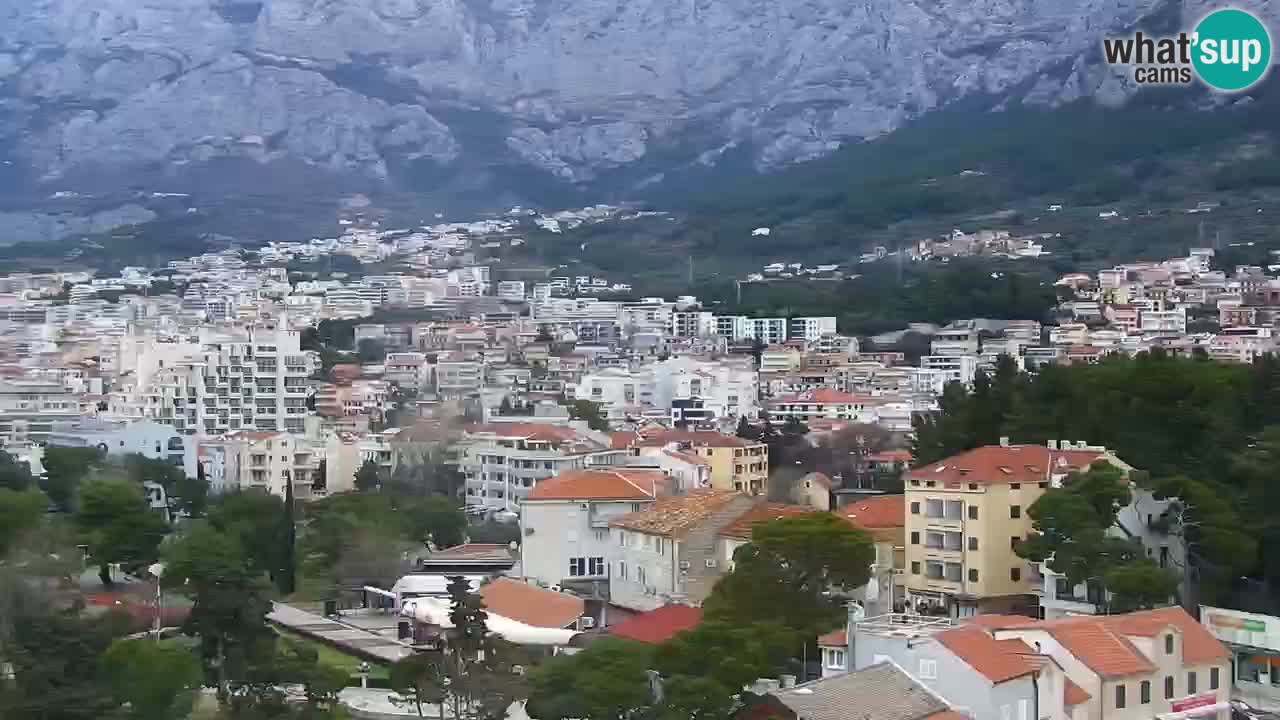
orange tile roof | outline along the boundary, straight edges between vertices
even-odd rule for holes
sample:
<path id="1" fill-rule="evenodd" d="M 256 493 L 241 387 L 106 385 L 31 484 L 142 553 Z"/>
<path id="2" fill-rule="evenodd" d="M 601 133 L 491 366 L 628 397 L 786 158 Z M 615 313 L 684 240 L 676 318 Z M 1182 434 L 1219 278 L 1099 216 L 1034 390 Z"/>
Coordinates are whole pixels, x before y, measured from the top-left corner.
<path id="1" fill-rule="evenodd" d="M 951 710 L 947 710 L 929 715 L 921 720 L 971 720 L 971 718 L 958 712 Z"/>
<path id="2" fill-rule="evenodd" d="M 935 639 L 971 667 L 992 682 L 997 684 L 1035 672 L 1035 666 L 1019 653 L 1033 653 L 1032 648 L 1019 640 L 998 640 L 985 630 L 977 627 L 963 626 L 935 634 Z"/>
<path id="3" fill-rule="evenodd" d="M 883 401 L 875 397 L 844 392 L 836 389 L 823 387 L 808 391 L 779 397 L 771 401 L 770 405 L 803 403 L 808 404 L 847 404 L 880 405 Z"/>
<path id="4" fill-rule="evenodd" d="M 963 452 L 909 472 L 908 479 L 912 480 L 942 482 L 948 484 L 974 483 L 983 484 L 1027 483 L 1047 481 L 1050 473 L 1085 469 L 1093 462 L 1104 457 L 1104 452 L 1087 450 L 1053 451 L 1042 445 L 989 445 Z"/>
<path id="5" fill-rule="evenodd" d="M 693 465 L 710 466 L 710 461 L 705 458 L 689 453 L 680 451 L 664 450 L 665 454 L 671 457 Z"/>
<path id="6" fill-rule="evenodd" d="M 1129 640 L 1108 630 L 1104 624 L 1093 618 L 1072 619 L 1045 623 L 1045 627 L 1064 648 L 1097 674 L 1106 677 L 1118 677 L 1153 672 L 1155 667 Z"/>
<path id="7" fill-rule="evenodd" d="M 538 481 L 527 497 L 532 501 L 561 500 L 609 500 L 638 501 L 653 500 L 666 489 L 668 479 L 662 471 L 650 469 L 602 468 L 567 470 L 553 477 Z"/>
<path id="8" fill-rule="evenodd" d="M 1081 704 L 1091 699 L 1091 695 L 1068 677 L 1066 676 L 1064 690 L 1064 704 L 1069 707 Z"/>
<path id="9" fill-rule="evenodd" d="M 675 429 L 668 429 L 646 435 L 637 443 L 646 446 L 663 445 L 669 443 L 686 443 L 694 446 L 717 447 L 748 447 L 763 444 L 742 438 L 713 431 L 694 431 Z"/>
<path id="10" fill-rule="evenodd" d="M 584 601 L 578 597 L 537 587 L 517 580 L 499 577 L 481 586 L 479 592 L 487 611 L 533 626 L 549 628 L 564 628 L 574 623 L 584 612 Z"/>
<path id="11" fill-rule="evenodd" d="M 639 439 L 638 433 L 631 431 L 623 432 L 609 432 L 610 444 L 611 449 L 627 449 Z"/>
<path id="12" fill-rule="evenodd" d="M 1169 626 L 1177 627 L 1182 636 L 1184 662 L 1188 664 L 1205 664 L 1229 658 L 1228 649 L 1181 607 L 1168 607 L 1119 615 L 1108 616 L 1102 620 L 1113 631 L 1129 636 L 1153 637 Z"/>
<path id="13" fill-rule="evenodd" d="M 832 647 L 844 647 L 848 645 L 848 635 L 846 626 L 819 636 L 817 643 L 819 646 Z"/>
<path id="14" fill-rule="evenodd" d="M 839 508 L 837 513 L 854 525 L 869 529 L 880 528 L 897 528 L 905 526 L 905 495 L 886 495 L 877 497 L 866 498 Z"/>
<path id="15" fill-rule="evenodd" d="M 707 519 L 736 499 L 743 496 L 739 493 L 710 490 L 695 490 L 686 494 L 662 498 L 645 510 L 617 517 L 610 522 L 610 526 L 665 536 L 680 535 Z"/>
<path id="16" fill-rule="evenodd" d="M 633 616 L 616 625 L 608 627 L 608 632 L 612 635 L 652 644 L 662 643 L 679 633 L 696 627 L 702 621 L 703 611 L 699 608 L 678 604 L 669 604 L 648 612 Z"/>
<path id="17" fill-rule="evenodd" d="M 719 534 L 724 536 L 750 540 L 754 524 L 777 519 L 815 513 L 812 507 L 768 502 L 762 502 L 757 504 L 721 530 Z"/>

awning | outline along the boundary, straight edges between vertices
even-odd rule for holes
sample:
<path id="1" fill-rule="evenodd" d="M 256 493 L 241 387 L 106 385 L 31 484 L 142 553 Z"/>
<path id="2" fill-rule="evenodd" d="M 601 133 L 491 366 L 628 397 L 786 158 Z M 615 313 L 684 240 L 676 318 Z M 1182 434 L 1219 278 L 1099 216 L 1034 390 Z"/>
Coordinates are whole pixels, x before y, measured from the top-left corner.
<path id="1" fill-rule="evenodd" d="M 1156 715 L 1157 720 L 1183 720 L 1187 718 L 1201 717 L 1215 714 L 1220 711 L 1230 709 L 1230 702 L 1219 702 L 1213 704 L 1192 708 L 1185 711 L 1166 713 Z"/>

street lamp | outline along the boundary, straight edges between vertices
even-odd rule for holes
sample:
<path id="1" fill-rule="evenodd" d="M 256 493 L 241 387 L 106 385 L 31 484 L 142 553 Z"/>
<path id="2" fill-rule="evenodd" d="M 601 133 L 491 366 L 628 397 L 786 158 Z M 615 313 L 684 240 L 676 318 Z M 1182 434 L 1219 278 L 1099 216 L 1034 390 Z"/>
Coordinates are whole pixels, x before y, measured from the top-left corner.
<path id="1" fill-rule="evenodd" d="M 148 570 L 156 579 L 156 614 L 154 624 L 154 629 L 156 642 L 158 643 L 161 637 L 163 608 L 162 583 L 162 578 L 165 568 L 164 563 L 158 562 L 149 566 Z"/>

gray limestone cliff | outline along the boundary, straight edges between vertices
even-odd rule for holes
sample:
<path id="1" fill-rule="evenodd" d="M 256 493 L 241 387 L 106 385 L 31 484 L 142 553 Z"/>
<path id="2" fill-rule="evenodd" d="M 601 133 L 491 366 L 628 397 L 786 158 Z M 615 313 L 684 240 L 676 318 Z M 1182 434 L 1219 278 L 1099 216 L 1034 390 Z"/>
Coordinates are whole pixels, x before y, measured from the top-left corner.
<path id="1" fill-rule="evenodd" d="M 713 157 L 727 146 L 750 146 L 761 169 L 827 154 L 844 142 L 876 136 L 967 94 L 1011 95 L 1047 105 L 1087 96 L 1120 103 L 1135 90 L 1123 76 L 1096 63 L 1098 39 L 1163 11 L 1195 18 L 1211 6 L 1202 0 L 1169 6 L 1158 0 L 495 0 L 0 0 L 0 160 L 22 163 L 41 179 L 56 180 L 84 170 L 186 165 L 216 158 L 287 159 L 371 178 L 385 178 L 396 163 L 425 162 L 448 169 L 487 154 L 536 167 L 564 180 L 581 183 L 651 156 L 697 129 L 698 145 L 689 157 Z M 1257 0 L 1250 4 L 1275 19 L 1280 0 Z M 475 127 L 476 112 L 493 119 L 482 132 Z"/>

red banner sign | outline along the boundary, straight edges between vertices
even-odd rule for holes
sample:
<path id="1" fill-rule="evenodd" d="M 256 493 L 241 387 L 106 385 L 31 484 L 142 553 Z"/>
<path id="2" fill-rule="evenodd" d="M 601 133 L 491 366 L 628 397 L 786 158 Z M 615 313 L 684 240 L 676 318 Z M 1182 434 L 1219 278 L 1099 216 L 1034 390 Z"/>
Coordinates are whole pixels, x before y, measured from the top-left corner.
<path id="1" fill-rule="evenodd" d="M 1207 693 L 1188 697 L 1178 700 L 1172 701 L 1170 707 L 1172 712 L 1183 712 L 1190 710 L 1215 704 L 1217 700 L 1215 693 Z"/>

